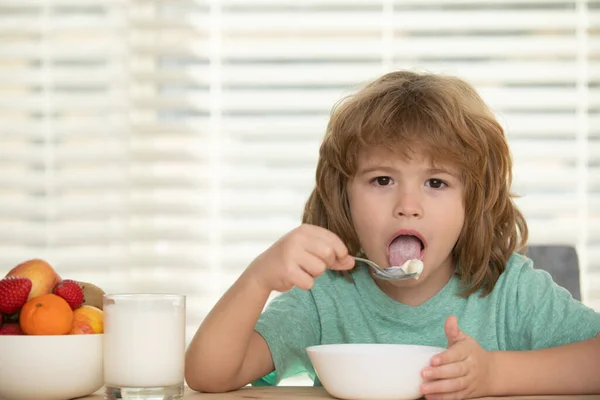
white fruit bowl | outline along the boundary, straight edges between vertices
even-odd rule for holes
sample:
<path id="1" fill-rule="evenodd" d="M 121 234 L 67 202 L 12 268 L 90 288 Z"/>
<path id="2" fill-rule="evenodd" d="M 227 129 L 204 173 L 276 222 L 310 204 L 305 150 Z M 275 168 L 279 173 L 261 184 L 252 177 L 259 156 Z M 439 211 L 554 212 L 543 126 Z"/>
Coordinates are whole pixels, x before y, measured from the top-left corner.
<path id="1" fill-rule="evenodd" d="M 332 344 L 308 347 L 306 351 L 325 390 L 331 395 L 340 399 L 355 400 L 373 399 L 388 400 L 402 400 L 417 399 L 423 396 L 419 387 L 423 382 L 421 375 L 421 370 L 430 364 L 432 356 L 445 350 L 443 348 L 413 345 L 387 344 Z"/>
<path id="2" fill-rule="evenodd" d="M 76 335 L 39 336 L 15 335 L 0 336 L 0 399 L 5 400 L 33 400 L 65 400 L 88 395 L 100 389 L 103 385 L 103 334 L 83 334 Z"/>

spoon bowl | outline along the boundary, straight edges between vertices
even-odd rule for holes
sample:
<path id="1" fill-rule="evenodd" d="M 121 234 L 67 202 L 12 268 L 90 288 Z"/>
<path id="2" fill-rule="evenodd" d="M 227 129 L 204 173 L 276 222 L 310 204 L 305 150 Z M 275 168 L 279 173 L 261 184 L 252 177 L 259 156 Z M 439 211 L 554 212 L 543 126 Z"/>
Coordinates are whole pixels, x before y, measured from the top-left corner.
<path id="1" fill-rule="evenodd" d="M 382 268 L 375 263 L 369 260 L 363 258 L 357 257 L 353 257 L 356 261 L 361 262 L 367 265 L 372 268 L 375 276 L 381 279 L 390 281 L 397 280 L 404 280 L 413 279 L 420 275 L 416 272 L 412 273 L 408 273 L 403 270 L 401 266 L 392 266 L 386 269 Z"/>

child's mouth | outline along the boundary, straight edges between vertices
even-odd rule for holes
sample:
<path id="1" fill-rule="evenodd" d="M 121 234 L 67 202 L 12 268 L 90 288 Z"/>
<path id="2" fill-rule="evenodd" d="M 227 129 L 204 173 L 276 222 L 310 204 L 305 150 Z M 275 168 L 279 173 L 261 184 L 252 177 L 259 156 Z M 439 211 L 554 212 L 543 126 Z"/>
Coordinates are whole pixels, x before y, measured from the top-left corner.
<path id="1" fill-rule="evenodd" d="M 407 232 L 405 233 L 401 233 L 394 238 L 390 243 L 388 247 L 389 261 L 390 266 L 402 266 L 407 261 L 413 259 L 423 260 L 425 245 L 421 235 L 415 232 Z"/>

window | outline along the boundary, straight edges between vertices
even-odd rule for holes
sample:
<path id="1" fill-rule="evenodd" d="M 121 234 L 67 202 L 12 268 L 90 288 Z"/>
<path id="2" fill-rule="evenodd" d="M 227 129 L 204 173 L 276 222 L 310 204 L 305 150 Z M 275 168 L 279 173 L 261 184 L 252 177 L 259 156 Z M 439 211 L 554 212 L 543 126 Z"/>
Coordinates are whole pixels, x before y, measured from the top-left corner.
<path id="1" fill-rule="evenodd" d="M 529 220 L 532 243 L 565 243 L 577 246 L 582 264 L 583 301 L 600 311 L 600 0 L 583 1 L 365 0 L 290 1 L 112 0 L 4 0 L 0 8 L 0 273 L 26 258 L 41 257 L 51 262 L 63 277 L 90 281 L 109 291 L 174 291 L 188 294 L 188 340 L 213 304 L 253 258 L 299 222 L 303 205 L 312 187 L 318 147 L 333 103 L 363 83 L 391 69 L 408 68 L 454 73 L 471 81 L 495 111 L 507 131 L 515 161 L 515 191 L 523 196 L 518 201 Z"/>

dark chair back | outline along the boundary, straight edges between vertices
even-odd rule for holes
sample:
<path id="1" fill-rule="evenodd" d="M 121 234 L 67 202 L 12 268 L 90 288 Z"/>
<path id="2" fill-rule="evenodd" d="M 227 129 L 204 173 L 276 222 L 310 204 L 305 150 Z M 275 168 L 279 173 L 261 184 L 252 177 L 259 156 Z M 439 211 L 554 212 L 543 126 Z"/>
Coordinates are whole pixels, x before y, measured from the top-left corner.
<path id="1" fill-rule="evenodd" d="M 525 255 L 534 261 L 534 268 L 546 270 L 552 277 L 554 282 L 568 290 L 574 298 L 581 301 L 580 284 L 580 275 L 578 258 L 577 253 L 574 247 L 566 245 L 530 245 Z"/>

